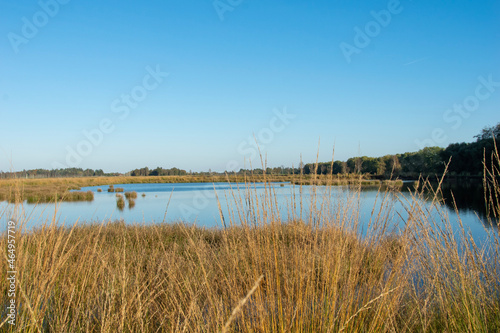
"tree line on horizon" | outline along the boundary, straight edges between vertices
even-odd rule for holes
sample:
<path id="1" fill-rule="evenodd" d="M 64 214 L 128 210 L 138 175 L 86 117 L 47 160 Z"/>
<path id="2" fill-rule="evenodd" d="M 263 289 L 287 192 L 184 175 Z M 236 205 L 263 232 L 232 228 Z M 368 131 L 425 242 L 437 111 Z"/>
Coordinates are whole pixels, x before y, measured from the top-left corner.
<path id="1" fill-rule="evenodd" d="M 162 176 L 177 175 L 177 176 L 181 175 L 186 175 L 189 173 L 185 170 L 179 169 L 175 167 L 169 169 L 165 169 L 161 167 L 158 167 L 151 170 L 147 167 L 139 169 L 135 169 L 130 172 L 129 171 L 130 176 Z"/>
<path id="2" fill-rule="evenodd" d="M 442 175 L 449 161 L 447 172 L 448 176 L 482 176 L 484 168 L 483 162 L 490 167 L 492 155 L 495 149 L 495 144 L 500 150 L 500 122 L 496 126 L 486 127 L 479 134 L 473 137 L 477 140 L 469 143 L 451 143 L 446 148 L 436 147 L 426 147 L 416 152 L 408 152 L 401 154 L 387 155 L 380 157 L 373 157 L 363 156 L 350 158 L 346 161 L 334 161 L 315 163 L 308 163 L 295 168 L 278 167 L 274 168 L 267 168 L 266 173 L 271 174 L 315 174 L 326 175 L 349 174 L 368 174 L 375 177 L 387 179 L 392 178 L 416 178 L 420 175 L 428 176 L 435 175 Z M 252 172 L 256 174 L 263 174 L 263 169 L 254 170 L 240 170 L 240 172 Z"/>
<path id="3" fill-rule="evenodd" d="M 451 143 L 446 148 L 436 147 L 426 147 L 416 152 L 408 152 L 401 154 L 387 155 L 380 157 L 373 157 L 363 156 L 350 158 L 346 161 L 340 161 L 300 164 L 297 168 L 284 166 L 265 169 L 267 174 L 277 175 L 306 174 L 334 175 L 351 173 L 360 174 L 368 174 L 373 177 L 384 178 L 415 178 L 421 175 L 427 176 L 434 175 L 440 175 L 444 172 L 446 164 L 450 161 L 447 172 L 451 176 L 483 176 L 483 160 L 488 167 L 491 163 L 491 158 L 496 146 L 498 147 L 500 139 L 500 122 L 496 126 L 486 127 L 477 135 L 473 137 L 477 140 L 469 143 Z M 174 167 L 167 169 L 160 167 L 153 169 L 145 168 L 135 169 L 125 174 L 117 173 L 104 173 L 102 169 L 90 169 L 72 168 L 47 170 L 43 169 L 26 170 L 15 172 L 6 172 L 0 171 L 0 179 L 25 178 L 91 177 L 112 176 L 148 176 L 221 175 L 225 173 L 209 172 L 192 172 Z M 253 170 L 241 169 L 236 173 L 241 175 L 247 173 L 262 174 L 263 170 L 258 168 Z"/>
<path id="4" fill-rule="evenodd" d="M 94 170 L 93 169 L 71 168 L 62 168 L 60 169 L 35 169 L 25 170 L 14 172 L 6 172 L 0 171 L 0 179 L 27 178 L 54 178 L 77 177 L 92 177 L 113 176 L 117 176 L 121 173 L 105 173 L 102 169 L 98 169 Z"/>

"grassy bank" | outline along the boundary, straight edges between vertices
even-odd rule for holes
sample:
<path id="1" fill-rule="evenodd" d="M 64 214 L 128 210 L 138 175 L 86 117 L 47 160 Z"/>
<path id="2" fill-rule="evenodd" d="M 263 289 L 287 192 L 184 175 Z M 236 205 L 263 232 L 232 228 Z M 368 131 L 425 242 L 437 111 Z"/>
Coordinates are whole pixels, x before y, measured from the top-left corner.
<path id="1" fill-rule="evenodd" d="M 379 180 L 375 179 L 353 178 L 343 178 L 327 177 L 319 177 L 316 179 L 296 179 L 292 180 L 292 183 L 298 185 L 310 185 L 333 186 L 354 185 L 369 186 L 385 186 L 400 187 L 404 184 L 402 180 Z"/>
<path id="2" fill-rule="evenodd" d="M 223 176 L 206 177 L 202 176 L 162 176 L 130 177 L 98 177 L 64 178 L 30 179 L 0 180 L 0 201 L 6 200 L 12 203 L 19 201 L 28 200 L 28 202 L 40 202 L 42 203 L 58 201 L 78 201 L 78 198 L 82 198 L 81 194 L 73 194 L 72 190 L 78 190 L 82 187 L 93 186 L 121 184 L 148 183 L 194 183 L 201 182 L 205 183 L 216 182 L 226 182 L 227 178 Z M 291 178 L 286 176 L 277 176 L 272 178 L 276 181 L 290 181 Z M 244 177 L 229 176 L 230 181 L 245 181 Z M 254 180 L 259 181 L 264 178 L 256 176 Z M 88 200 L 86 196 L 83 200 Z"/>
<path id="3" fill-rule="evenodd" d="M 22 181 L 0 181 L 0 201 L 6 201 L 13 203 L 26 200 L 29 203 L 46 203 L 60 201 L 94 201 L 94 193 L 91 191 L 76 191 L 72 192 L 69 190 L 77 190 L 81 188 L 58 182 L 52 183 L 40 182 L 31 183 Z"/>
<path id="4" fill-rule="evenodd" d="M 377 185 L 382 183 L 377 180 L 368 181 L 364 176 L 352 174 L 339 176 L 335 176 L 335 181 L 330 181 L 331 176 L 297 175 L 250 175 L 246 176 L 233 174 L 225 176 L 175 176 L 119 177 L 93 177 L 71 178 L 27 179 L 4 180 L 0 180 L 0 201 L 6 200 L 12 203 L 19 201 L 27 200 L 30 203 L 38 202 L 43 203 L 59 201 L 93 201 L 93 195 L 88 192 L 69 192 L 72 190 L 78 190 L 82 187 L 107 185 L 122 184 L 163 183 L 216 183 L 229 181 L 233 183 L 250 181 L 255 182 L 262 182 L 266 181 L 277 182 L 290 182 L 298 184 L 324 184 L 337 185 L 366 183 L 366 185 Z M 118 188 L 114 189 L 114 187 L 112 192 L 119 190 L 123 192 L 123 189 Z"/>

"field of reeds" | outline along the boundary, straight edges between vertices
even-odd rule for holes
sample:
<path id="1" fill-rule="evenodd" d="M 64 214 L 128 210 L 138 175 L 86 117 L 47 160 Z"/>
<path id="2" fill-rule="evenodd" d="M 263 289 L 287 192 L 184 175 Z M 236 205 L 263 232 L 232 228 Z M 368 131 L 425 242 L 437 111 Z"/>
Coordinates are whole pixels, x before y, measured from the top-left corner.
<path id="1" fill-rule="evenodd" d="M 300 185 L 316 185 L 331 186 L 350 185 L 373 186 L 403 186 L 403 180 L 387 180 L 367 179 L 360 177 L 357 178 L 353 177 L 346 178 L 342 177 L 332 177 L 325 176 L 321 177 L 304 179 L 298 178 L 291 181 L 293 184 Z"/>
<path id="2" fill-rule="evenodd" d="M 74 201 L 94 201 L 94 193 L 91 191 L 70 191 L 72 188 L 61 186 L 42 185 L 40 186 L 37 185 L 33 186 L 17 183 L 16 185 L 10 184 L 7 186 L 0 186 L 0 201 L 7 201 L 14 204 L 17 201 L 22 201 L 26 200 L 26 202 L 34 204 L 39 203 L 47 203 L 61 201 L 65 201 L 69 202 Z"/>
<path id="3" fill-rule="evenodd" d="M 26 200 L 29 203 L 46 203 L 60 201 L 92 201 L 94 196 L 92 191 L 70 191 L 73 190 L 79 190 L 87 182 L 92 182 L 91 179 L 86 180 L 75 178 L 53 178 L 49 179 L 18 179 L 0 180 L 0 201 L 7 201 L 11 203 L 21 202 Z"/>
<path id="4" fill-rule="evenodd" d="M 382 189 L 373 209 L 368 231 L 362 237 L 360 231 L 359 202 L 360 190 L 351 192 L 348 200 L 333 200 L 330 190 L 314 193 L 307 202 L 302 199 L 300 185 L 291 206 L 288 216 L 280 215 L 273 187 L 267 186 L 264 195 L 257 195 L 251 182 L 227 195 L 233 198 L 233 204 L 226 210 L 220 208 L 222 227 L 210 229 L 198 227 L 185 221 L 173 224 L 133 225 L 109 221 L 61 227 L 50 221 L 32 232 L 23 231 L 24 218 L 18 205 L 16 240 L 16 300 L 18 307 L 16 326 L 9 326 L 4 310 L 0 330 L 10 332 L 376 332 L 500 332 L 500 240 L 497 227 L 486 228 L 487 238 L 483 245 L 476 244 L 460 221 L 450 220 L 441 207 L 439 192 L 424 181 L 418 186 L 436 192 L 430 199 L 424 190 L 412 192 L 409 200 L 399 194 L 397 188 Z M 495 163 L 487 172 L 485 178 L 485 194 L 491 209 L 490 223 L 498 225 L 500 187 L 496 181 L 500 171 Z M 7 236 L 1 238 L 0 280 L 7 281 Z M 7 283 L 2 283 L 0 292 L 5 309 L 9 301 Z M 389 232 L 390 219 L 401 219 L 400 230 Z M 394 211 L 393 197 L 399 198 L 404 208 L 404 213 Z M 9 218 L 0 212 L 1 221 Z"/>

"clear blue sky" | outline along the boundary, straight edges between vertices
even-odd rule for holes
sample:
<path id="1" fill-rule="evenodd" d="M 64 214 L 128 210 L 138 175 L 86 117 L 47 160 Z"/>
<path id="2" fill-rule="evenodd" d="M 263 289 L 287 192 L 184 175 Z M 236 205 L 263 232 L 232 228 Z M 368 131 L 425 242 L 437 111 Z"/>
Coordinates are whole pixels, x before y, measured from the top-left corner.
<path id="1" fill-rule="evenodd" d="M 314 161 L 320 137 L 320 160 L 328 161 L 335 141 L 337 159 L 343 160 L 359 154 L 373 156 L 419 150 L 422 140 L 444 147 L 452 142 L 470 141 L 483 127 L 500 122 L 500 75 L 500 1 L 360 1 L 346 0 L 288 1 L 230 0 L 212 1 L 160 0 L 156 1 L 0 0 L 0 170 L 73 166 L 124 172 L 142 166 L 222 171 L 229 165 L 243 168 L 243 160 L 255 155 L 250 140 L 255 133 L 270 166 L 298 164 L 301 153 L 305 162 Z M 283 120 L 275 116 L 284 110 L 295 117 Z M 82 132 L 93 132 L 93 144 Z M 453 108 L 454 104 L 462 107 L 462 113 Z M 148 72 L 159 72 L 153 78 Z"/>

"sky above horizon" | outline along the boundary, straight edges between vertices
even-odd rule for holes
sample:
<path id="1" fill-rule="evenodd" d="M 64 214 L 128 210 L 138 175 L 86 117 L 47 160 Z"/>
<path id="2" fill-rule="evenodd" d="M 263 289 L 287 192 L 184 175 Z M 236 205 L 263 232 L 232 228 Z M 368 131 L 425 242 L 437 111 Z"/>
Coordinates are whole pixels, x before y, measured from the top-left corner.
<path id="1" fill-rule="evenodd" d="M 482 128 L 500 123 L 500 1 L 374 1 L 280 0 L 269 2 L 252 0 L 156 1 L 0 0 L 0 171 L 41 168 L 78 167 L 124 172 L 143 167 L 175 167 L 195 171 L 220 171 L 252 166 L 260 166 L 255 140 L 270 166 L 297 166 L 301 155 L 304 162 L 315 162 L 319 139 L 319 161 L 329 161 L 335 144 L 335 159 L 344 160 L 357 155 L 378 156 L 419 150 L 425 146 L 445 147 L 452 142 L 471 142 Z"/>

